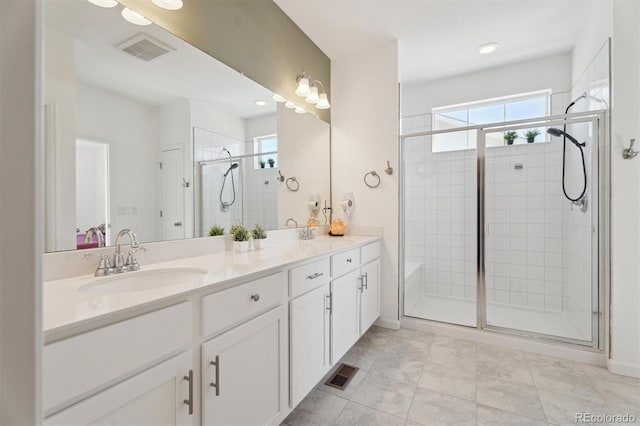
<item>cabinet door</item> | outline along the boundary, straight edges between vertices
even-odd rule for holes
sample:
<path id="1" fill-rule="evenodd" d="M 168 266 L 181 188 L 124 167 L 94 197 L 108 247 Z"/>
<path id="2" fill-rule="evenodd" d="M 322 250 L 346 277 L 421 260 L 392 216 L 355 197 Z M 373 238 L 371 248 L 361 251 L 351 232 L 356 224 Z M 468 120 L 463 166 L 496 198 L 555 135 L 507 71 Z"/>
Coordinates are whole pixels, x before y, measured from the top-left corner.
<path id="1" fill-rule="evenodd" d="M 209 341 L 202 346 L 202 419 L 204 425 L 263 425 L 282 421 L 288 402 L 288 359 L 287 310 L 285 306 L 280 306 Z"/>
<path id="2" fill-rule="evenodd" d="M 364 334 L 378 318 L 380 315 L 380 296 L 379 273 L 379 259 L 361 267 L 361 273 L 360 296 L 361 300 L 360 305 L 360 334 Z"/>
<path id="3" fill-rule="evenodd" d="M 332 355 L 331 362 L 335 363 L 344 355 L 359 338 L 359 278 L 358 269 L 344 276 L 332 281 L 331 286 L 331 315 Z"/>
<path id="4" fill-rule="evenodd" d="M 185 377 L 189 377 L 192 363 L 192 355 L 190 351 L 166 361 L 106 390 L 99 393 L 45 419 L 44 425 L 103 425 L 118 426 L 141 425 L 193 425 L 193 415 L 189 412 L 190 404 L 195 404 L 193 388 Z"/>
<path id="5" fill-rule="evenodd" d="M 328 283 L 291 301 L 291 358 L 290 362 L 291 386 L 291 406 L 295 407 L 313 388 L 317 383 L 328 371 L 330 366 L 329 353 L 329 330 L 330 322 L 329 308 L 330 286 Z"/>

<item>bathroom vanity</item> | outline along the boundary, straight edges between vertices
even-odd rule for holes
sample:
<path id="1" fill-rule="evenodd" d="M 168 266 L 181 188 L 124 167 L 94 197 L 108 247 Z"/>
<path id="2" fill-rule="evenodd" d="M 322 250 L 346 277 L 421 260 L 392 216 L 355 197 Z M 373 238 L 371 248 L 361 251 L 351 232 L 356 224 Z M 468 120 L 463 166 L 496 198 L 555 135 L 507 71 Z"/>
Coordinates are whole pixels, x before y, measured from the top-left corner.
<path id="1" fill-rule="evenodd" d="M 98 424 L 254 425 L 279 424 L 372 324 L 378 318 L 380 310 L 379 262 L 380 237 L 349 236 L 344 239 L 320 237 L 311 241 L 293 240 L 275 242 L 261 250 L 246 253 L 220 252 L 142 266 L 142 271 L 120 274 L 123 278 L 83 276 L 65 278 L 44 283 L 44 324 L 46 345 L 43 352 L 43 403 L 47 425 Z"/>

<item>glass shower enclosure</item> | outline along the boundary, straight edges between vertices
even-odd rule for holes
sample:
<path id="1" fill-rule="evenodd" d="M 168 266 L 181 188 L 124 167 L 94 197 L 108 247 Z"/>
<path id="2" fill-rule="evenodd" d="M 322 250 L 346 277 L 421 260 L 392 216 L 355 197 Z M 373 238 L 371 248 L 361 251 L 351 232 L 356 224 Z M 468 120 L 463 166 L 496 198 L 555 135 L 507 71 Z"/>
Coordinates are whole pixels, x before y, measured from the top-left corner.
<path id="1" fill-rule="evenodd" d="M 402 174 L 401 183 L 401 280 L 403 284 L 403 317 L 430 320 L 593 347 L 601 347 L 603 294 L 601 283 L 602 269 L 600 251 L 600 141 L 604 139 L 604 111 L 587 112 L 472 126 L 445 126 L 441 130 L 421 131 L 401 135 Z M 533 128 L 539 133 L 531 143 L 522 135 Z M 514 132 L 516 137 L 508 141 L 509 132 Z"/>

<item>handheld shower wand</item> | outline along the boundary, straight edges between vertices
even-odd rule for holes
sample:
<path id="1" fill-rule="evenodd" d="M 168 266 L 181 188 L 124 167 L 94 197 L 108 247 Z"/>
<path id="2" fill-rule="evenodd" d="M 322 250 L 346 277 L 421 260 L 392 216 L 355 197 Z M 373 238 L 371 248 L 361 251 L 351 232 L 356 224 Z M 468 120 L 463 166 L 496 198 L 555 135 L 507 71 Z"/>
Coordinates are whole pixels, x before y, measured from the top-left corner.
<path id="1" fill-rule="evenodd" d="M 233 163 L 231 154 L 226 147 L 222 150 L 227 153 L 229 157 L 229 167 L 223 175 L 223 180 L 219 194 L 220 208 L 223 213 L 229 211 L 229 207 L 235 203 L 236 199 L 236 194 L 234 178 L 233 174 L 233 170 L 239 168 L 239 163 Z M 223 200 L 223 194 L 227 178 L 230 173 L 231 175 L 232 201 L 228 202 Z"/>

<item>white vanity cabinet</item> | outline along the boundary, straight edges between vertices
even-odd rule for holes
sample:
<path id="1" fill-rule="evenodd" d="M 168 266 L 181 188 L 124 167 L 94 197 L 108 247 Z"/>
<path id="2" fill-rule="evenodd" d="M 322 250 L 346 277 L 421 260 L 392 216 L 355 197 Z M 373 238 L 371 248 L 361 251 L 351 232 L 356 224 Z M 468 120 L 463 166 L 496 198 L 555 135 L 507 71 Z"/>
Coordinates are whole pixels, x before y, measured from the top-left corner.
<path id="1" fill-rule="evenodd" d="M 229 325 L 229 317 L 241 322 L 221 334 L 203 343 L 201 354 L 201 401 L 203 425 L 257 425 L 278 424 L 284 419 L 288 406 L 288 340 L 287 281 L 285 273 L 280 273 L 232 288 L 203 298 L 203 330 L 216 330 L 220 328 L 220 323 L 212 320 L 221 312 L 229 312 L 222 320 Z"/>
<path id="2" fill-rule="evenodd" d="M 97 425 L 121 426 L 140 425 L 179 425 L 184 426 L 193 425 L 193 407 L 196 402 L 193 385 L 192 353 L 189 351 L 161 363 L 68 408 L 46 419 L 44 424 L 48 426 Z"/>
<path id="3" fill-rule="evenodd" d="M 289 275 L 292 299 L 290 303 L 290 355 L 291 407 L 296 406 L 314 387 L 330 369 L 330 326 L 331 298 L 329 257 L 318 261 L 292 269 Z"/>

